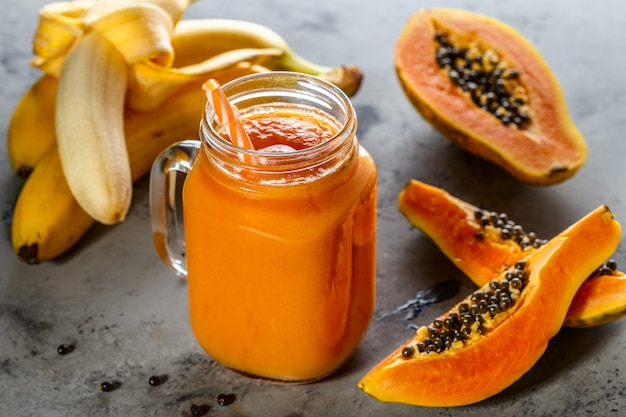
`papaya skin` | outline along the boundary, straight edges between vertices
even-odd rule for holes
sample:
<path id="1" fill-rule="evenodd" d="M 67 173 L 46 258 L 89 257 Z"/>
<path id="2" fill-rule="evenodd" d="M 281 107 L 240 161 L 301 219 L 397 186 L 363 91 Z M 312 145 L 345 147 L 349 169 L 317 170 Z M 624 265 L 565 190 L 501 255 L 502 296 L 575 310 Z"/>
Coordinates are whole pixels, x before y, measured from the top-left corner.
<path id="1" fill-rule="evenodd" d="M 497 394 L 515 382 L 534 365 L 546 349 L 549 341 L 560 329 L 569 306 L 580 284 L 593 272 L 595 268 L 615 250 L 621 240 L 621 227 L 607 206 L 601 206 L 525 257 L 529 277 L 527 285 L 512 308 L 503 313 L 505 317 L 496 316 L 493 326 L 482 335 L 471 339 L 458 347 L 438 353 L 416 353 L 407 358 L 402 355 L 406 347 L 415 345 L 420 331 L 370 370 L 358 383 L 358 387 L 371 396 L 383 402 L 395 402 L 428 407 L 450 407 L 474 404 Z M 487 283 L 482 290 L 489 288 Z"/>
<path id="2" fill-rule="evenodd" d="M 474 214 L 479 208 L 450 194 L 444 190 L 417 180 L 411 180 L 405 186 L 398 196 L 398 208 L 411 224 L 430 237 L 451 261 L 478 286 L 482 286 L 505 269 L 538 248 L 531 246 L 523 248 L 512 240 L 502 239 L 499 230 L 490 225 L 483 227 L 477 221 Z M 590 327 L 607 323 L 618 319 L 626 315 L 626 279 L 623 272 L 617 271 L 610 275 L 602 275 L 587 279 L 576 293 L 564 323 L 565 327 Z M 482 239 L 477 239 L 477 233 L 482 233 Z"/>
<path id="3" fill-rule="evenodd" d="M 585 140 L 571 119 L 563 92 L 557 79 L 547 63 L 535 47 L 513 28 L 495 19 L 452 8 L 441 7 L 417 12 L 410 17 L 397 40 L 394 61 L 400 84 L 413 105 L 424 118 L 443 135 L 467 151 L 498 165 L 523 182 L 535 185 L 550 185 L 562 182 L 575 174 L 587 159 L 588 150 Z M 476 106 L 449 78 L 436 62 L 434 35 L 437 30 L 456 34 L 470 42 L 475 41 L 495 51 L 520 73 L 519 81 L 526 89 L 530 110 L 530 124 L 522 129 L 504 124 L 492 115 Z"/>

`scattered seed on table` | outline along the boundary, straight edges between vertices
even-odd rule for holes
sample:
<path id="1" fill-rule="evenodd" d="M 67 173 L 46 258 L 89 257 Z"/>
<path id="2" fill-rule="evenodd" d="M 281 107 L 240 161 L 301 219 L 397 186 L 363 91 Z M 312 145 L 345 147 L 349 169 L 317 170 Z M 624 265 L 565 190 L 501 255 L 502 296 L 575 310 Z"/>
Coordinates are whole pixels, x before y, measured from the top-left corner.
<path id="1" fill-rule="evenodd" d="M 236 395 L 232 393 L 230 394 L 223 394 L 223 393 L 218 395 L 217 400 L 218 404 L 222 406 L 227 406 L 233 403 L 236 399 Z"/>
<path id="2" fill-rule="evenodd" d="M 60 344 L 57 349 L 57 353 L 61 355 L 65 355 L 70 353 L 74 350 L 75 346 L 72 344 Z"/>
<path id="3" fill-rule="evenodd" d="M 207 405 L 202 405 L 192 404 L 190 408 L 191 414 L 194 416 L 203 416 L 207 414 L 209 410 L 209 406 Z"/>
<path id="4" fill-rule="evenodd" d="M 115 382 L 105 381 L 98 385 L 98 389 L 103 392 L 110 392 L 116 390 L 121 384 L 117 382 Z"/>

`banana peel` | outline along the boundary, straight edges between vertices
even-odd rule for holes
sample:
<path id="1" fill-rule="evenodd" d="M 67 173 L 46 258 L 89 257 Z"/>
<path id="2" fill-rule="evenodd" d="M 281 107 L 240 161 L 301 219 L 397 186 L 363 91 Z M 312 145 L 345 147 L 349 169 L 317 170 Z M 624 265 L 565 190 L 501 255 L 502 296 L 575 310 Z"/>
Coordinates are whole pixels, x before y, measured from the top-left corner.
<path id="1" fill-rule="evenodd" d="M 190 82 L 195 82 L 201 85 L 209 75 L 235 67 L 240 63 L 246 63 L 250 65 L 262 65 L 267 61 L 284 53 L 280 50 L 275 48 L 241 48 L 233 50 L 226 51 L 200 62 L 179 68 L 161 66 L 149 61 L 141 62 L 133 66 L 132 72 L 133 76 L 130 82 L 127 97 L 127 105 L 135 110 L 148 111 L 157 106 L 182 86 Z M 161 81 L 155 84 L 155 80 Z"/>

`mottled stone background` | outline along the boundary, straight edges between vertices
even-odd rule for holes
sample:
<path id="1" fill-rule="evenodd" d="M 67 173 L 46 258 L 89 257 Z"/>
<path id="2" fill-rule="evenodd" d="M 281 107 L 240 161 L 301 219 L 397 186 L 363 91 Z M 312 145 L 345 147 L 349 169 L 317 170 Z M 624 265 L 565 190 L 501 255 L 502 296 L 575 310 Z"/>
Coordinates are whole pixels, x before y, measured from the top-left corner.
<path id="1" fill-rule="evenodd" d="M 610 206 L 621 221 L 626 221 L 625 174 L 623 160 L 626 155 L 626 62 L 625 53 L 626 3 L 576 0 L 514 1 L 399 1 L 317 0 L 313 2 L 200 0 L 189 9 L 186 18 L 225 17 L 251 20 L 268 25 L 283 35 L 299 54 L 326 65 L 358 64 L 366 75 L 361 91 L 352 99 L 358 115 L 360 141 L 375 157 L 379 170 L 378 283 L 377 308 L 369 332 L 356 356 L 337 374 L 316 384 L 293 386 L 268 385 L 239 377 L 217 365 L 196 345 L 188 325 L 185 283 L 174 278 L 160 263 L 151 245 L 146 179 L 136 183 L 133 206 L 126 222 L 114 227 L 96 226 L 68 255 L 42 266 L 27 266 L 15 258 L 10 242 L 11 210 L 22 182 L 13 176 L 6 158 L 6 131 L 13 106 L 39 73 L 29 67 L 31 41 L 43 0 L 4 0 L 0 20 L 0 207 L 2 218 L 0 237 L 0 416 L 189 416 L 191 404 L 210 404 L 212 416 L 308 417 L 313 416 L 511 416 L 623 416 L 626 405 L 626 320 L 587 330 L 564 329 L 555 337 L 541 361 L 526 375 L 503 393 L 474 406 L 446 409 L 432 409 L 380 403 L 355 388 L 359 377 L 411 335 L 408 325 L 426 323 L 474 288 L 424 235 L 409 226 L 396 207 L 397 194 L 408 179 L 417 178 L 446 189 L 467 200 L 503 212 L 543 237 L 550 237 L 604 202 Z M 450 5 L 488 14 L 513 25 L 538 47 L 561 81 L 574 120 L 590 145 L 589 161 L 573 179 L 554 187 L 540 188 L 521 184 L 498 168 L 457 148 L 439 135 L 413 110 L 398 85 L 393 66 L 394 43 L 408 16 L 420 7 Z M 446 301 L 425 307 L 416 318 L 406 321 L 403 314 L 387 315 L 422 290 L 449 279 L 460 281 L 460 293 Z M 219 393 L 236 393 L 236 403 L 222 408 L 215 402 Z M 105 394 L 96 388 L 104 379 L 122 384 L 117 390 Z M 163 386 L 151 387 L 147 379 L 154 374 L 168 376 Z M 75 343 L 75 350 L 65 357 L 56 353 L 61 343 Z M 626 268 L 624 240 L 615 258 Z"/>

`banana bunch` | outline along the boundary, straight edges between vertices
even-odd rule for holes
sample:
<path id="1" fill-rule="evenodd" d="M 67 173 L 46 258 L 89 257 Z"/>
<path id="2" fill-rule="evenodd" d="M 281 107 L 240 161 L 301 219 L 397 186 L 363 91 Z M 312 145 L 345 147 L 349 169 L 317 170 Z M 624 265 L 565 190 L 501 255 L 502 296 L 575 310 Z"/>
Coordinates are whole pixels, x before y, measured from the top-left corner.
<path id="1" fill-rule="evenodd" d="M 357 92 L 362 78 L 360 70 L 353 66 L 330 67 L 318 65 L 295 54 L 283 38 L 271 29 L 255 23 L 228 19 L 180 20 L 192 0 L 76 0 L 49 4 L 40 11 L 38 27 L 33 40 L 34 57 L 30 63 L 44 73 L 26 92 L 16 106 L 9 125 L 7 149 L 10 162 L 15 174 L 26 179 L 15 204 L 12 225 L 12 244 L 19 258 L 30 264 L 45 262 L 67 251 L 80 239 L 94 222 L 111 225 L 124 220 L 132 200 L 132 183 L 149 171 L 154 159 L 164 148 L 177 141 L 196 136 L 206 98 L 199 87 L 210 77 L 224 83 L 244 75 L 277 70 L 295 71 L 318 76 L 334 83 L 350 96 Z"/>

